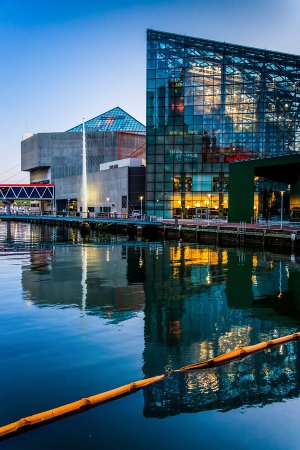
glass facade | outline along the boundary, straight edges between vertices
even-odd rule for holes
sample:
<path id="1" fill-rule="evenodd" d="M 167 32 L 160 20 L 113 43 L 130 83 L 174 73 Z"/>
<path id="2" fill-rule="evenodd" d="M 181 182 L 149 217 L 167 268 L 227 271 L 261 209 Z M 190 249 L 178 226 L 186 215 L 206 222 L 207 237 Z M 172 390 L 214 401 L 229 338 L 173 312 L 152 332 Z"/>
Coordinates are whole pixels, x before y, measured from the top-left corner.
<path id="1" fill-rule="evenodd" d="M 138 134 L 146 134 L 146 130 L 145 126 L 123 110 L 119 106 L 85 122 L 85 127 L 88 132 L 104 131 L 109 132 L 117 131 L 134 132 Z M 82 132 L 82 124 L 80 124 L 66 131 L 73 132 Z"/>
<path id="2" fill-rule="evenodd" d="M 167 218 L 178 217 L 206 216 L 223 218 L 228 208 L 228 166 L 231 161 L 291 154 L 300 151 L 300 57 L 276 52 L 148 30 L 147 35 L 147 139 L 146 203 L 148 214 Z"/>

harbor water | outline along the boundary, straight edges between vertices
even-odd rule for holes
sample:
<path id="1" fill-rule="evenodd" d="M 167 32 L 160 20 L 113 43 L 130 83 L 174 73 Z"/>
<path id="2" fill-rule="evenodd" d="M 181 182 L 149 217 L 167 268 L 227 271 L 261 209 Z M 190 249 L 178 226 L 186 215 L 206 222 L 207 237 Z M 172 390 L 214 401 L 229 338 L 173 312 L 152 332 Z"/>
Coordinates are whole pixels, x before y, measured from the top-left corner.
<path id="1" fill-rule="evenodd" d="M 300 331 L 300 260 L 294 255 L 284 255 L 256 250 L 210 247 L 178 242 L 161 242 L 129 241 L 127 237 L 92 233 L 82 236 L 74 229 L 1 221 L 0 226 L 0 275 L 1 283 L 0 306 L 1 367 L 0 374 L 0 426 L 30 415 L 138 380 L 163 373 L 171 374 L 165 379 L 133 394 L 0 441 L 1 449 L 23 450 L 135 449 L 177 450 L 195 446 L 205 449 L 299 449 L 298 412 L 300 405 L 300 342 L 291 342 L 220 367 L 171 375 L 173 369 L 205 360 L 234 349 Z"/>

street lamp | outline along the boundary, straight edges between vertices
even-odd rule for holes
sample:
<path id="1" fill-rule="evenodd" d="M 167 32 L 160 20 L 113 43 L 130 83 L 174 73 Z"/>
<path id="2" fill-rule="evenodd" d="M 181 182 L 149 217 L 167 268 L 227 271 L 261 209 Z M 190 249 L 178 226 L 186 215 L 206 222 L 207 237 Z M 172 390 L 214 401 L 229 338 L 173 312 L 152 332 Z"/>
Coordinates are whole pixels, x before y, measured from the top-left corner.
<path id="1" fill-rule="evenodd" d="M 283 220 L 283 199 L 284 191 L 280 191 L 281 199 L 281 216 L 280 227 L 282 230 Z"/>
<path id="2" fill-rule="evenodd" d="M 109 204 L 110 198 L 108 197 L 106 198 L 107 204 L 107 217 L 109 217 Z"/>
<path id="3" fill-rule="evenodd" d="M 143 210 L 143 196 L 138 197 L 140 198 L 141 204 L 141 218 L 142 220 Z"/>
<path id="4" fill-rule="evenodd" d="M 210 216 L 211 200 L 211 194 L 208 194 L 209 201 L 208 204 L 208 226 L 210 221 Z"/>

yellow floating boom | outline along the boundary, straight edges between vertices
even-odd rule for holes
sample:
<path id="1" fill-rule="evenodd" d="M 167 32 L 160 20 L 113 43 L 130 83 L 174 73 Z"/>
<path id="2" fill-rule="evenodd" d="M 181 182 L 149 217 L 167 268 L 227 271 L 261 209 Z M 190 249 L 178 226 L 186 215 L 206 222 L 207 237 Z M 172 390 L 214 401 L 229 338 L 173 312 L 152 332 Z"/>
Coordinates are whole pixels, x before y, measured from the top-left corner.
<path id="1" fill-rule="evenodd" d="M 0 437 L 6 437 L 19 431 L 24 427 L 31 427 L 42 424 L 62 416 L 77 412 L 84 408 L 90 407 L 137 391 L 138 390 L 163 379 L 168 376 L 165 374 L 133 382 L 111 390 L 92 396 L 49 410 L 20 419 L 17 421 L 4 426 L 0 428 Z M 203 362 L 185 366 L 172 372 L 175 373 L 206 368 L 213 367 L 229 363 L 235 360 L 243 358 L 254 353 L 280 344 L 295 340 L 300 338 L 300 331 L 296 333 L 275 339 L 250 346 L 242 347 Z"/>

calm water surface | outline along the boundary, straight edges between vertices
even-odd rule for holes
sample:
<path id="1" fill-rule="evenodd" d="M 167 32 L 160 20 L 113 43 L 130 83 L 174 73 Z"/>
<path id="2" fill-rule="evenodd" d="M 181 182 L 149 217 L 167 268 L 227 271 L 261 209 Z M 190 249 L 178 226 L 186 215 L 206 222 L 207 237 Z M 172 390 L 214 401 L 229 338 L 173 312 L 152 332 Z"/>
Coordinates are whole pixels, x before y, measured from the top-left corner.
<path id="1" fill-rule="evenodd" d="M 300 261 L 294 257 L 254 251 L 202 247 L 191 244 L 130 242 L 126 238 L 93 234 L 83 239 L 76 230 L 15 223 L 0 222 L 0 258 L 1 270 L 0 319 L 1 355 L 0 425 L 136 380 L 159 374 L 224 353 L 242 345 L 248 345 L 300 330 Z M 184 449 L 190 446 L 206 449 L 299 449 L 300 344 L 292 342 L 219 368 L 192 372 L 170 377 L 134 394 L 0 442 L 1 449 L 26 450 L 51 449 Z"/>

